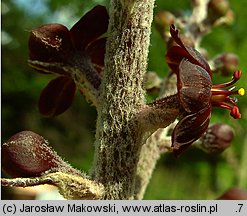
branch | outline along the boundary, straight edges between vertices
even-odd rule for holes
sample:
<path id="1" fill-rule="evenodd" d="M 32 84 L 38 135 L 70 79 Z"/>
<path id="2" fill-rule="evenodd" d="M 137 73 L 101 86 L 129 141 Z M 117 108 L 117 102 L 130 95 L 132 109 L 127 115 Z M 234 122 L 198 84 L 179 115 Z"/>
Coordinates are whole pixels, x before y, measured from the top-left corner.
<path id="1" fill-rule="evenodd" d="M 171 138 L 168 134 L 170 127 L 171 127 L 175 127 L 173 123 L 171 126 L 166 128 L 159 129 L 154 133 L 150 136 L 146 142 L 142 147 L 138 164 L 137 174 L 136 175 L 136 183 L 135 188 L 136 192 L 135 195 L 135 199 L 143 199 L 145 192 L 151 178 L 157 162 L 160 157 L 163 153 L 169 152 L 172 150 L 171 147 Z"/>
<path id="2" fill-rule="evenodd" d="M 144 132 L 153 132 L 158 129 L 160 128 L 164 128 L 171 124 L 177 117 L 180 113 L 181 112 L 180 110 L 181 108 L 177 94 L 169 96 L 168 96 L 158 100 L 154 101 L 154 102 L 144 106 L 138 114 L 138 118 L 140 126 L 142 127 Z"/>
<path id="3" fill-rule="evenodd" d="M 70 174 L 59 172 L 54 172 L 56 173 L 51 173 L 44 175 L 40 177 L 28 178 L 3 179 L 1 179 L 1 185 L 4 186 L 25 187 L 41 185 L 42 184 L 48 184 L 57 186 L 61 195 L 62 195 L 67 199 L 100 199 L 103 194 L 104 190 L 103 186 L 101 184 L 89 179 L 85 176 L 72 175 Z"/>
<path id="4" fill-rule="evenodd" d="M 193 2 L 193 11 L 191 16 L 190 17 L 190 22 L 193 23 L 197 23 L 195 24 L 200 25 L 207 17 L 207 8 L 209 1 L 210 0 L 195 0 L 191 1 Z"/>
<path id="5" fill-rule="evenodd" d="M 29 66 L 35 69 L 44 73 L 52 73 L 71 76 L 75 83 L 76 83 L 77 87 L 85 96 L 88 101 L 90 101 L 93 105 L 97 107 L 98 103 L 99 89 L 100 83 L 101 85 L 101 79 L 97 72 L 89 61 L 87 62 L 86 63 L 84 59 L 85 65 L 79 62 L 84 60 L 81 58 L 77 62 L 75 58 L 74 62 L 75 61 L 73 65 L 53 62 L 49 62 L 49 63 L 36 60 L 28 60 L 28 62 Z"/>

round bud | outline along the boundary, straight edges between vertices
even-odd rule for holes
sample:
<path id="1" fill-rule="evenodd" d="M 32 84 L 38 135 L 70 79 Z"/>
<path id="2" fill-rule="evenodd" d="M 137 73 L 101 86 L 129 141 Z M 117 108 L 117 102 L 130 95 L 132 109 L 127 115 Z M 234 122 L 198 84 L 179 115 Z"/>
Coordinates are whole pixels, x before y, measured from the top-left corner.
<path id="1" fill-rule="evenodd" d="M 220 18 L 226 15 L 229 10 L 230 10 L 229 6 L 229 2 L 226 0 L 210 0 L 210 2 L 208 4 L 208 19 L 211 24 L 213 24 Z"/>
<path id="2" fill-rule="evenodd" d="M 216 153 L 220 153 L 224 151 L 225 149 L 229 147 L 234 137 L 234 132 L 233 128 L 228 125 L 222 123 L 218 123 L 208 127 L 207 131 L 205 133 L 201 138 L 202 143 L 201 144 L 202 149 L 206 152 L 209 153 L 215 154 Z"/>
<path id="3" fill-rule="evenodd" d="M 44 172 L 56 168 L 61 164 L 61 160 L 55 152 L 48 146 L 48 142 L 41 136 L 31 131 L 23 131 L 18 133 L 13 136 L 6 142 L 2 146 L 2 168 L 4 172 L 13 177 L 27 177 L 40 176 Z"/>
<path id="4" fill-rule="evenodd" d="M 223 53 L 225 54 L 218 55 L 214 60 L 214 62 L 216 70 L 219 70 L 223 76 L 227 76 L 232 74 L 233 72 L 237 70 L 237 67 L 239 63 L 239 59 L 238 56 L 232 53 Z"/>
<path id="5" fill-rule="evenodd" d="M 228 190 L 222 195 L 217 199 L 219 200 L 247 200 L 247 191 L 242 189 L 236 188 L 231 188 Z"/>
<path id="6" fill-rule="evenodd" d="M 211 10 L 218 15 L 223 16 L 226 14 L 229 9 L 229 2 L 226 0 L 210 0 L 210 3 L 209 1 L 208 6 L 209 10 Z"/>
<path id="7" fill-rule="evenodd" d="M 161 80 L 155 72 L 148 72 L 147 74 L 146 72 L 145 81 L 145 89 L 146 89 L 148 94 L 154 95 L 159 93 L 161 86 L 162 81 Z"/>
<path id="8" fill-rule="evenodd" d="M 167 11 L 162 11 L 158 12 L 155 16 L 154 21 L 155 21 L 155 25 L 160 34 L 163 36 L 166 30 L 169 29 L 170 25 L 174 23 L 175 18 L 173 14 L 171 12 Z"/>

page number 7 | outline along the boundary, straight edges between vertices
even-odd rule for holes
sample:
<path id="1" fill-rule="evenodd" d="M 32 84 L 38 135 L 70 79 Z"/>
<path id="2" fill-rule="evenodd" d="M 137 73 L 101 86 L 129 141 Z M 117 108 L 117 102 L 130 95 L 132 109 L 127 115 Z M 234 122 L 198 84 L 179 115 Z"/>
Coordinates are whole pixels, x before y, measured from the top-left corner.
<path id="1" fill-rule="evenodd" d="M 241 212 L 242 206 L 243 208 L 243 204 L 238 204 L 239 208 L 237 212 Z"/>

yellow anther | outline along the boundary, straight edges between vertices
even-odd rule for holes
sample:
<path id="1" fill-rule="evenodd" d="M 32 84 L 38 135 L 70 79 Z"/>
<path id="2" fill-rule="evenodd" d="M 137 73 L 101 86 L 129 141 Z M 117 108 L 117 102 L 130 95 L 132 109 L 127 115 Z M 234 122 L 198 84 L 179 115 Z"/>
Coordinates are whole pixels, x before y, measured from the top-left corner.
<path id="1" fill-rule="evenodd" d="M 238 93 L 241 97 L 242 96 L 246 93 L 245 92 L 244 88 L 240 88 L 238 91 Z"/>

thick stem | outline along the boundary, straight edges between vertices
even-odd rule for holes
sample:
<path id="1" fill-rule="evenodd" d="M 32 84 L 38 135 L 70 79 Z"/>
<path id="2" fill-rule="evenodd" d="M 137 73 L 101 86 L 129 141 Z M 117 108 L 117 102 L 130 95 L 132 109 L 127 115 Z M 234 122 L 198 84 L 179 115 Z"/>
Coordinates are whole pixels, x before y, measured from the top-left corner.
<path id="1" fill-rule="evenodd" d="M 142 147 L 139 160 L 138 165 L 137 173 L 136 174 L 135 199 L 143 199 L 145 192 L 151 178 L 157 162 L 161 155 L 166 152 L 171 151 L 171 138 L 172 137 L 168 136 L 169 127 L 165 128 L 163 128 L 159 129 L 148 138 L 146 142 Z"/>
<path id="2" fill-rule="evenodd" d="M 128 1 L 112 0 L 110 9 L 109 36 L 106 48 L 105 69 L 102 84 L 102 89 L 101 102 L 98 111 L 96 138 L 95 148 L 96 148 L 94 164 L 92 171 L 92 175 L 94 179 L 101 182 L 105 188 L 105 194 L 104 199 L 131 199 L 134 197 L 135 177 L 140 150 L 143 143 L 143 137 L 141 129 L 138 125 L 138 121 L 136 121 L 136 115 L 144 102 L 143 78 L 146 71 L 151 29 L 151 24 L 153 17 L 153 12 L 154 0 L 136 0 Z"/>

